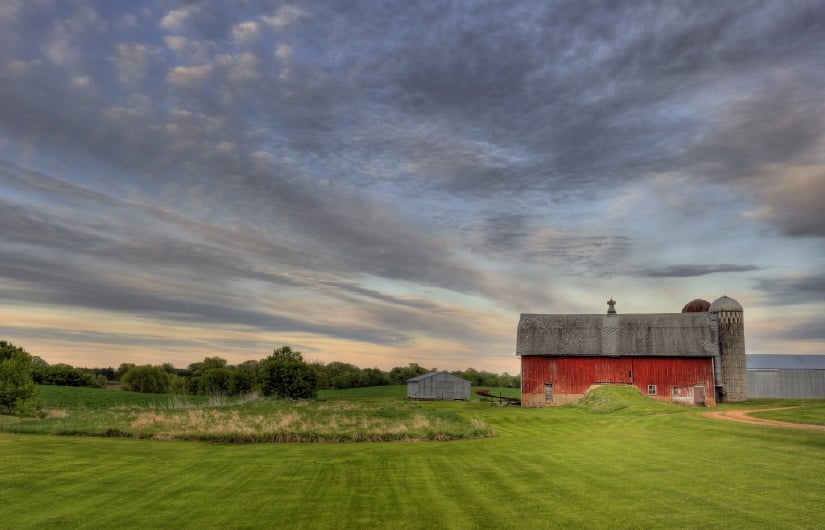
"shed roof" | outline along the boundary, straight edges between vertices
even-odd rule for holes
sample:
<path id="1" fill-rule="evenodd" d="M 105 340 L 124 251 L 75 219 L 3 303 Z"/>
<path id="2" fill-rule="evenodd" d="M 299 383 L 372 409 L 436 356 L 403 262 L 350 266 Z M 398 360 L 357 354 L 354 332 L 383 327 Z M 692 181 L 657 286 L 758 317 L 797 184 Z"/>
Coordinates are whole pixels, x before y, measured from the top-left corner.
<path id="1" fill-rule="evenodd" d="M 435 376 L 439 374 L 443 374 L 448 377 L 462 380 L 463 381 L 467 381 L 467 380 L 454 375 L 444 371 L 433 371 L 428 373 L 424 374 L 408 379 L 407 382 L 417 382 Z"/>
<path id="2" fill-rule="evenodd" d="M 717 316 L 709 313 L 667 313 L 663 314 L 628 314 L 606 315 L 589 314 L 577 315 L 522 314 L 518 326 L 517 355 L 564 356 L 657 356 L 680 357 L 711 357 L 719 354 L 718 325 Z"/>
<path id="3" fill-rule="evenodd" d="M 793 355 L 771 354 L 754 354 L 746 356 L 747 368 L 750 369 L 825 369 L 825 355 Z"/>

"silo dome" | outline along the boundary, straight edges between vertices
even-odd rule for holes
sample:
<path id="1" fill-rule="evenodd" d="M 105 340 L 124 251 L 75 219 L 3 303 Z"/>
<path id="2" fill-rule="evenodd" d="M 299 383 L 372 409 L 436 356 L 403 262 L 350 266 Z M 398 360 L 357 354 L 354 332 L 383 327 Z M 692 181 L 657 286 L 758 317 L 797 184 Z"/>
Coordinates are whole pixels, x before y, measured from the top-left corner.
<path id="1" fill-rule="evenodd" d="M 734 299 L 727 296 L 722 296 L 714 301 L 710 306 L 709 312 L 714 313 L 718 313 L 723 311 L 730 312 L 743 312 L 743 309 L 740 303 Z"/>
<path id="2" fill-rule="evenodd" d="M 681 313 L 708 312 L 711 305 L 710 302 L 703 299 L 695 299 L 686 304 L 682 309 Z"/>

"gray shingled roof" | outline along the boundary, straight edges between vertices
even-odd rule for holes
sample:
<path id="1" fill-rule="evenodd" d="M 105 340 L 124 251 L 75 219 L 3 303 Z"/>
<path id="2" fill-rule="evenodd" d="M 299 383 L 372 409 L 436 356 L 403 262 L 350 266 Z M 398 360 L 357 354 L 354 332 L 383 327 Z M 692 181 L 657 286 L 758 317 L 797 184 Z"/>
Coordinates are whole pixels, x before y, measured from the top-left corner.
<path id="1" fill-rule="evenodd" d="M 674 313 L 670 314 L 632 314 L 602 315 L 596 314 L 574 315 L 522 314 L 518 326 L 517 355 L 566 356 L 647 356 L 706 357 L 719 355 L 718 322 L 715 315 L 708 313 Z"/>

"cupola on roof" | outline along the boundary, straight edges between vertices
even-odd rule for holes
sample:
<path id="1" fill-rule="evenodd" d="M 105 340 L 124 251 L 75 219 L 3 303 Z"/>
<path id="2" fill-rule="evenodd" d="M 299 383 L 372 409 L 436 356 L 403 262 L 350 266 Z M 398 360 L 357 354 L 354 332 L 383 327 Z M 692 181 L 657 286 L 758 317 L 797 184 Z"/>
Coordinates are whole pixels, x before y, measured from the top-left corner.
<path id="1" fill-rule="evenodd" d="M 707 300 L 697 298 L 686 304 L 682 309 L 681 313 L 708 312 L 711 305 Z"/>
<path id="2" fill-rule="evenodd" d="M 710 306 L 709 312 L 713 313 L 717 313 L 723 311 L 732 311 L 743 312 L 743 309 L 740 303 L 734 299 L 727 296 L 722 296 L 714 301 Z"/>

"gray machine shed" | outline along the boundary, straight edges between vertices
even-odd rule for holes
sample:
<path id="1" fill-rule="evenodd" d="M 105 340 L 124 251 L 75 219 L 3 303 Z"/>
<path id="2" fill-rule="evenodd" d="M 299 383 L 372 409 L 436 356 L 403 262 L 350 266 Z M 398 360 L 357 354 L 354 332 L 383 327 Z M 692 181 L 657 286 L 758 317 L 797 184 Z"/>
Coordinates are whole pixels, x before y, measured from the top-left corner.
<path id="1" fill-rule="evenodd" d="M 747 355 L 748 398 L 781 398 L 800 399 L 825 398 L 825 355 Z"/>
<path id="2" fill-rule="evenodd" d="M 407 396 L 410 399 L 421 400 L 469 400 L 470 396 L 470 381 L 466 380 L 445 372 L 435 371 L 412 378 L 407 381 Z"/>

